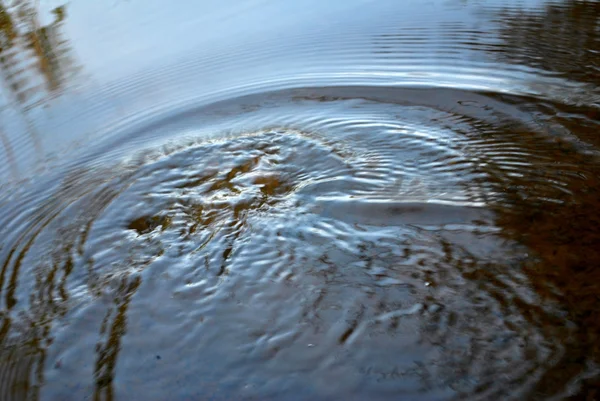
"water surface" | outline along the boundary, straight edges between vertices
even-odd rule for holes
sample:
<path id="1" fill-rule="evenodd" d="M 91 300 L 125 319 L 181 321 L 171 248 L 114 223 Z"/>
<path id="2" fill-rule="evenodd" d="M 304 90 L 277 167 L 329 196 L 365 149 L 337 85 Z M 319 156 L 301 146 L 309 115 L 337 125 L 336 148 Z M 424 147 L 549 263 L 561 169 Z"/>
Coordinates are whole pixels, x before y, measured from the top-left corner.
<path id="1" fill-rule="evenodd" d="M 0 390 L 5 400 L 268 399 L 303 400 L 528 400 L 593 399 L 597 397 L 600 323 L 598 309 L 599 222 L 600 5 L 590 1 L 305 1 L 287 4 L 266 0 L 178 2 L 142 1 L 93 2 L 0 2 L 0 239 Z"/>

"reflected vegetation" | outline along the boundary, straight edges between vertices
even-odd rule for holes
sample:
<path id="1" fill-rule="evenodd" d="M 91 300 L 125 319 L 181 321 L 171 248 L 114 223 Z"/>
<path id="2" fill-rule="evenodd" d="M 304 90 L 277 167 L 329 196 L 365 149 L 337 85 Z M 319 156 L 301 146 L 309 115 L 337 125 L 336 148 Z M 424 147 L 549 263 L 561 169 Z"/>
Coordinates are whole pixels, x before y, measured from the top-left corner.
<path id="1" fill-rule="evenodd" d="M 525 65 L 545 71 L 558 73 L 570 80 L 593 84 L 596 89 L 600 82 L 600 3 L 596 1 L 576 0 L 569 0 L 562 2 L 551 2 L 538 9 L 527 9 L 515 8 L 502 10 L 494 17 L 494 22 L 500 25 L 499 35 L 504 50 L 495 53 L 499 60 L 518 65 Z"/>
<path id="2" fill-rule="evenodd" d="M 570 81 L 585 84 L 578 92 L 582 100 L 571 99 L 571 90 L 556 94 L 558 101 L 551 101 L 544 99 L 534 99 L 531 109 L 538 112 L 535 118 L 548 125 L 551 133 L 564 135 L 593 151 L 600 147 L 600 103 L 598 99 L 600 84 L 600 3 L 593 1 L 567 1 L 550 3 L 540 10 L 505 10 L 498 15 L 498 22 L 501 27 L 500 33 L 506 50 L 495 54 L 500 61 L 522 64 L 555 73 Z"/>
<path id="3" fill-rule="evenodd" d="M 67 15 L 65 5 L 52 9 L 53 21 L 43 26 L 35 2 L 28 0 L 17 0 L 7 1 L 3 0 L 0 4 L 0 70 L 2 74 L 3 86 L 9 90 L 16 100 L 27 108 L 33 107 L 47 97 L 55 96 L 64 85 L 66 81 L 74 71 L 72 52 L 68 42 L 63 35 L 63 25 Z"/>
<path id="4" fill-rule="evenodd" d="M 112 383 L 115 375 L 115 370 L 118 356 L 121 346 L 121 338 L 126 333 L 127 327 L 127 310 L 132 297 L 141 284 L 141 277 L 124 277 L 115 292 L 114 304 L 107 312 L 101 326 L 100 336 L 104 338 L 104 341 L 100 341 L 96 347 L 97 357 L 94 370 L 95 384 L 94 401 L 111 401 L 115 399 Z"/>
<path id="5" fill-rule="evenodd" d="M 67 13 L 65 4 L 51 10 L 50 23 L 44 23 L 40 21 L 49 19 L 39 13 L 39 4 L 32 0 L 1 0 L 0 5 L 0 87 L 3 93 L 0 97 L 0 113 L 6 110 L 14 110 L 24 122 L 26 134 L 30 137 L 38 158 L 44 153 L 40 143 L 40 135 L 28 112 L 32 109 L 45 104 L 61 94 L 68 82 L 79 73 L 80 67 L 76 62 L 70 44 L 63 31 Z M 0 141 L 10 167 L 10 173 L 13 178 L 19 177 L 14 147 L 12 143 L 19 140 L 18 135 L 6 133 L 6 126 L 3 122 L 0 126 Z"/>
<path id="6" fill-rule="evenodd" d="M 600 112 L 598 100 L 578 105 L 568 104 L 569 96 L 566 92 L 563 97 L 565 103 L 540 99 L 521 100 L 523 108 L 534 114 L 553 140 L 547 148 L 549 159 L 557 163 L 567 163 L 575 167 L 559 201 L 550 204 L 535 202 L 527 198 L 527 191 L 533 184 L 524 177 L 512 185 L 520 190 L 506 193 L 514 204 L 513 213 L 501 213 L 498 222 L 507 238 L 520 240 L 540 258 L 538 262 L 524 264 L 523 269 L 530 277 L 543 302 L 557 302 L 566 307 L 568 314 L 565 321 L 546 325 L 546 330 L 556 330 L 565 348 L 561 358 L 546 372 L 536 388 L 534 397 L 545 399 L 564 390 L 568 378 L 580 377 L 582 386 L 577 394 L 566 398 L 591 400 L 600 397 L 600 382 L 596 370 L 600 363 L 600 315 L 597 307 L 600 278 L 600 172 L 600 165 L 596 153 L 600 144 Z M 494 55 L 501 61 L 524 65 L 559 74 L 569 80 L 585 84 L 589 94 L 596 93 L 600 84 L 600 2 L 572 0 L 547 4 L 541 9 L 510 9 L 500 12 L 494 21 L 501 26 L 500 34 L 504 50 Z M 554 179 L 548 171 L 546 180 Z M 592 153 L 582 154 L 582 149 Z"/>

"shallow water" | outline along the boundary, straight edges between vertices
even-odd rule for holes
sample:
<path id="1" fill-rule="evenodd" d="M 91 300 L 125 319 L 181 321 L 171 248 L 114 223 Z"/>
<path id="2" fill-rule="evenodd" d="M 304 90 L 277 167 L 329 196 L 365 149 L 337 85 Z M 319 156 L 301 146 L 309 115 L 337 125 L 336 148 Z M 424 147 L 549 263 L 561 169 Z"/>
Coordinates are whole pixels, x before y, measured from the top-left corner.
<path id="1" fill-rule="evenodd" d="M 0 212 L 0 400 L 196 400 L 213 399 L 358 400 L 521 400 L 596 399 L 598 392 L 600 317 L 598 310 L 599 251 L 600 3 L 585 1 L 323 1 L 279 2 L 266 0 L 178 2 L 132 0 L 105 2 L 0 1 Z"/>

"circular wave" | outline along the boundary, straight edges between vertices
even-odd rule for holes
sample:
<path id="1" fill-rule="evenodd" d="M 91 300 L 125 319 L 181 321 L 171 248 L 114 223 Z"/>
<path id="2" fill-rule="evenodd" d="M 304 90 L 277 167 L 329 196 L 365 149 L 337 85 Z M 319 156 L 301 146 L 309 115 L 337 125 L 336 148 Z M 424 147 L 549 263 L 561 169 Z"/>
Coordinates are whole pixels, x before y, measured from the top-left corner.
<path id="1" fill-rule="evenodd" d="M 441 89 L 343 88 L 302 88 L 249 96 L 173 115 L 150 127 L 134 129 L 100 146 L 45 177 L 35 178 L 4 199 L 0 284 L 3 318 L 0 341 L 10 353 L 14 343 L 33 348 L 39 368 L 28 358 L 29 385 L 48 397 L 100 395 L 137 396 L 142 382 L 145 393 L 163 397 L 208 397 L 312 399 L 384 399 L 401 392 L 413 399 L 521 399 L 530 394 L 564 354 L 563 334 L 571 328 L 549 324 L 565 314 L 561 305 L 542 298 L 522 266 L 536 260 L 523 245 L 503 237 L 499 215 L 512 213 L 516 197 L 536 205 L 552 205 L 568 199 L 581 168 L 546 155 L 551 142 L 521 108 L 495 96 Z M 38 207 L 37 198 L 51 199 Z"/>

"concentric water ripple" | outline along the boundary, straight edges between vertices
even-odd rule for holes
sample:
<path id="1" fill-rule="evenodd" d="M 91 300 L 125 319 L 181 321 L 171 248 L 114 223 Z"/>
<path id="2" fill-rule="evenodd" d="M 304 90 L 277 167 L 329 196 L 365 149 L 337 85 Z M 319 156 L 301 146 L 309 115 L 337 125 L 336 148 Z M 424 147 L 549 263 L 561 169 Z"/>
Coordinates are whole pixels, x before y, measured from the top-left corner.
<path id="1" fill-rule="evenodd" d="M 204 1 L 43 2 L 0 0 L 0 339 L 0 400 L 202 400 L 206 399 L 361 400 L 521 400 L 596 399 L 600 393 L 600 313 L 597 307 L 600 257 L 599 64 L 600 3 L 591 1 L 472 1 L 368 0 L 280 2 L 266 0 Z"/>
<path id="2" fill-rule="evenodd" d="M 572 186 L 583 168 L 547 157 L 550 143 L 533 120 L 519 119 L 520 109 L 485 95 L 436 90 L 379 89 L 363 87 L 282 91 L 223 102 L 171 117 L 128 135 L 129 141 L 107 154 L 106 148 L 83 155 L 65 168 L 14 193 L 4 216 L 1 281 L 3 314 L 2 342 L 7 353 L 27 352 L 22 366 L 13 366 L 13 356 L 4 359 L 5 384 L 4 394 L 13 394 L 26 374 L 25 392 L 41 391 L 42 398 L 99 396 L 132 399 L 141 390 L 160 399 L 205 397 L 313 399 L 386 399 L 398 393 L 414 399 L 524 399 L 565 354 L 564 339 L 573 327 L 548 325 L 568 313 L 556 300 L 542 299 L 522 267 L 537 260 L 526 247 L 503 236 L 497 213 L 513 213 L 516 197 L 539 205 L 560 203 L 572 195 Z M 41 208 L 33 204 L 39 195 L 51 199 Z M 519 186 L 524 178 L 533 185 Z M 462 98 L 454 104 L 444 99 Z"/>

